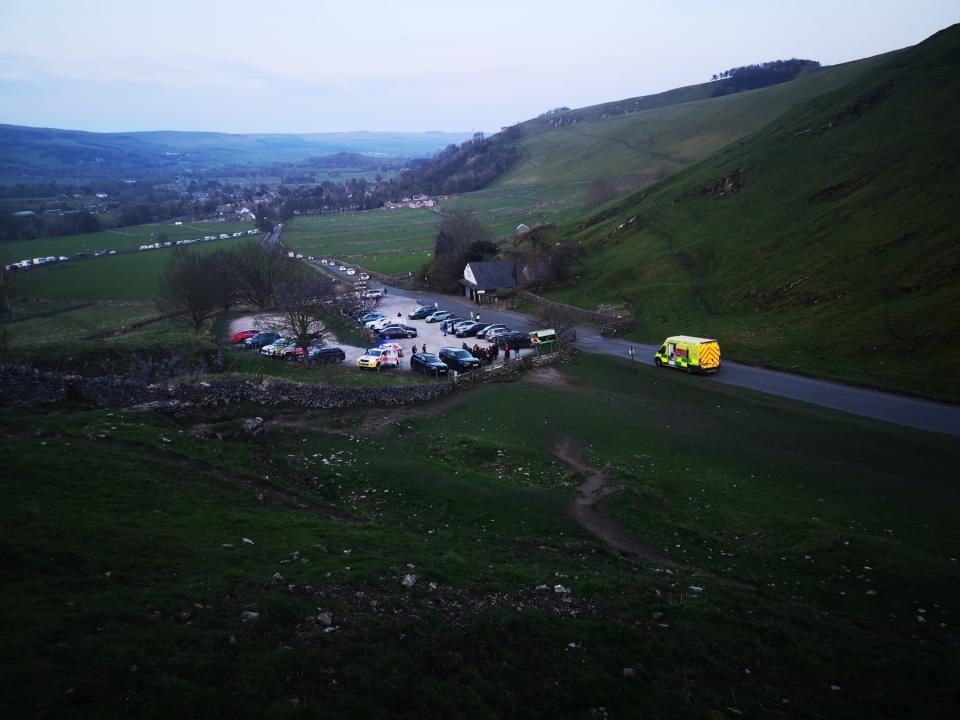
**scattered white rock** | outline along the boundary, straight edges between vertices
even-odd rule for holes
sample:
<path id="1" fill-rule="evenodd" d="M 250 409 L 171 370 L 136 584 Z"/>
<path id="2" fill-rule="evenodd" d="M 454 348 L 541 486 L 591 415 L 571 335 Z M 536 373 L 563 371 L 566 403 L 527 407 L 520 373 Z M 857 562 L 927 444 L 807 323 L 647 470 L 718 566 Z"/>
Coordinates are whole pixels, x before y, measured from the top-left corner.
<path id="1" fill-rule="evenodd" d="M 703 592 L 704 588 L 699 586 L 694 585 L 690 585 L 692 586 L 689 586 L 689 590 L 696 593 Z"/>
<path id="2" fill-rule="evenodd" d="M 259 613 L 252 611 L 243 611 L 241 614 L 241 619 L 243 622 L 256 621 L 259 617 Z"/>
<path id="3" fill-rule="evenodd" d="M 402 580 L 402 586 L 407 588 L 412 587 L 416 584 L 417 580 L 417 576 L 412 574 L 406 574 Z"/>
<path id="4" fill-rule="evenodd" d="M 633 668 L 629 667 L 625 667 L 622 671 L 624 678 L 631 678 L 635 677 L 635 672 Z"/>
<path id="5" fill-rule="evenodd" d="M 109 578 L 112 576 L 112 571 L 108 571 L 104 572 L 104 577 Z"/>
<path id="6" fill-rule="evenodd" d="M 275 572 L 273 576 L 272 577 L 272 581 L 276 584 L 281 584 L 285 581 L 283 577 L 279 572 Z"/>
<path id="7" fill-rule="evenodd" d="M 326 627 L 332 626 L 333 622 L 333 616 L 332 612 L 327 611 L 325 612 L 319 612 L 317 616 L 318 622 Z"/>
<path id="8" fill-rule="evenodd" d="M 554 585 L 554 592 L 557 594 L 568 594 L 572 591 L 566 587 L 561 584 Z"/>
<path id="9" fill-rule="evenodd" d="M 255 544 L 253 540 L 249 538 L 245 537 L 242 537 L 242 542 L 245 544 L 253 545 Z"/>

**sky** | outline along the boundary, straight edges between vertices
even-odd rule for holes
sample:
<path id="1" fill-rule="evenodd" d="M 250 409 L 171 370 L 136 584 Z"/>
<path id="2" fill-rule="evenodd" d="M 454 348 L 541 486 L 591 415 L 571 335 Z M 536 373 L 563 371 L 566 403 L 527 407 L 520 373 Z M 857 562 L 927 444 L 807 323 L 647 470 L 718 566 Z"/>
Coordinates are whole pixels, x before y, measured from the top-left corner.
<path id="1" fill-rule="evenodd" d="M 331 2 L 327 0 L 166 0 L 159 2 L 123 0 L 1 0 L 0 5 L 0 123 L 100 131 L 195 130 L 233 132 L 422 131 L 492 131 L 558 106 L 576 107 L 649 94 L 708 80 L 715 71 L 778 58 L 801 57 L 836 64 L 909 46 L 960 20 L 958 0 L 806 0 L 800 4 L 771 0 L 592 0 L 480 0 Z"/>

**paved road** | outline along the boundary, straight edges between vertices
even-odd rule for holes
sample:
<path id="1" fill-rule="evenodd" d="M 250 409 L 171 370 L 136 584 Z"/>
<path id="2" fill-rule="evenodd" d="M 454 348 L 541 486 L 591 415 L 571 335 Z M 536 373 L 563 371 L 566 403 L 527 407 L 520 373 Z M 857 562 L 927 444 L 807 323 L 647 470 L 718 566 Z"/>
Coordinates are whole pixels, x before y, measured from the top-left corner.
<path id="1" fill-rule="evenodd" d="M 876 391 L 725 361 L 721 372 L 705 377 L 707 381 L 728 384 L 917 429 L 960 436 L 960 406 L 953 405 Z M 595 328 L 577 327 L 578 346 L 582 351 L 628 357 L 628 347 L 633 344 L 638 362 L 652 365 L 656 346 L 634 343 L 601 336 Z M 466 317 L 469 312 L 478 310 L 476 305 L 464 299 L 427 292 L 413 292 L 390 287 L 387 292 L 424 304 L 437 302 L 440 308 L 450 310 Z M 519 312 L 479 308 L 483 321 L 503 322 L 518 330 L 532 330 L 538 325 L 536 319 Z"/>

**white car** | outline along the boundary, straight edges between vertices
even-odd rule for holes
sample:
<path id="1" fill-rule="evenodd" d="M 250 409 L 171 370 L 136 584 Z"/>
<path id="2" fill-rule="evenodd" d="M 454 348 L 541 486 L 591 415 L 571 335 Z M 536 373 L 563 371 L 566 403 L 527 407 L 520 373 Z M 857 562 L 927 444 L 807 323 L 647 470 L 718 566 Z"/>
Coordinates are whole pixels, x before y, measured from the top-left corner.
<path id="1" fill-rule="evenodd" d="M 396 321 L 392 318 L 380 318 L 375 320 L 370 321 L 365 324 L 365 327 L 371 330 L 380 330 Z"/>
<path id="2" fill-rule="evenodd" d="M 342 265 L 338 268 L 340 272 L 346 271 L 347 268 L 344 266 Z"/>
<path id="3" fill-rule="evenodd" d="M 350 268 L 346 270 L 346 275 L 351 276 L 356 275 L 356 271 L 354 268 Z"/>
<path id="4" fill-rule="evenodd" d="M 364 272 L 359 275 L 360 279 L 365 281 L 370 279 L 370 278 L 369 274 Z"/>
<path id="5" fill-rule="evenodd" d="M 366 298 L 380 298 L 384 296 L 384 293 L 382 289 L 371 289 L 364 292 L 363 295 Z"/>

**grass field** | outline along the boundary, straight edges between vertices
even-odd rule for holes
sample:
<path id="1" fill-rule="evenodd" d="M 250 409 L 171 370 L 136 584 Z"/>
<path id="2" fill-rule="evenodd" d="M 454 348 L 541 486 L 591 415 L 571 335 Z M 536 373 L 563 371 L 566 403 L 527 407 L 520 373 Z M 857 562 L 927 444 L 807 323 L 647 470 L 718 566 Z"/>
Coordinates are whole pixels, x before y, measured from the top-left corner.
<path id="1" fill-rule="evenodd" d="M 428 209 L 399 209 L 296 217 L 285 225 L 282 237 L 284 244 L 294 250 L 313 255 L 333 257 L 381 272 L 396 273 L 414 270 L 423 265 L 433 247 L 440 217 Z"/>
<path id="2" fill-rule="evenodd" d="M 38 297 L 56 300 L 117 300 L 152 301 L 156 296 L 158 276 L 172 249 L 159 249 L 132 254 L 100 257 L 35 268 L 16 274 L 14 296 Z M 217 241 L 191 246 L 191 251 L 206 252 L 232 247 L 244 242 L 257 242 L 257 237 L 250 236 Z"/>
<path id="3" fill-rule="evenodd" d="M 315 216 L 301 216 L 293 219 L 284 227 L 283 242 L 291 249 L 308 254 L 328 256 L 386 274 L 399 274 L 417 270 L 431 257 L 440 220 L 437 213 L 424 209 L 397 209 Z M 560 186 L 495 188 L 454 197 L 442 202 L 440 210 L 468 207 L 473 209 L 495 238 L 501 238 L 513 234 L 520 223 L 557 222 L 572 218 L 581 211 L 584 185 L 574 183 Z"/>
<path id="4" fill-rule="evenodd" d="M 165 233 L 170 241 L 201 238 L 207 235 L 216 235 L 253 229 L 252 223 L 224 222 L 185 222 L 182 226 L 169 223 L 130 226 L 94 233 L 12 242 L 4 245 L 2 249 L 8 262 L 37 257 L 56 256 L 74 256 L 81 252 L 90 255 L 101 250 L 135 250 L 141 245 L 152 244 L 160 233 Z"/>
<path id="5" fill-rule="evenodd" d="M 255 439 L 201 439 L 187 431 L 204 418 L 60 407 L 50 413 L 0 408 L 5 473 L 0 548 L 5 610 L 0 616 L 0 696 L 11 717 L 46 715 L 320 715 L 344 717 L 652 717 L 834 717 L 953 716 L 958 709 L 957 612 L 956 442 L 597 357 L 584 357 L 539 381 L 488 385 L 452 402 L 382 418 L 383 412 L 321 414 L 248 407 L 217 411 L 216 422 L 257 414 L 268 418 L 267 434 Z M 610 497 L 611 511 L 640 539 L 696 571 L 622 559 L 574 524 L 566 510 L 579 478 L 551 454 L 558 438 L 570 438 L 588 462 L 609 472 L 620 490 Z M 311 511 L 320 505 L 361 521 L 351 524 Z M 751 584 L 753 590 L 725 586 L 716 575 Z M 412 589 L 400 585 L 405 574 L 418 576 Z M 276 492 L 296 493 L 298 507 Z"/>

